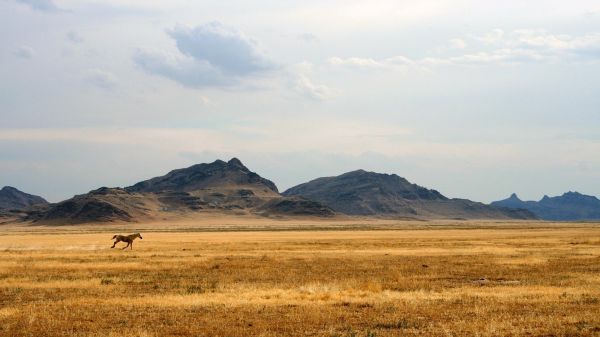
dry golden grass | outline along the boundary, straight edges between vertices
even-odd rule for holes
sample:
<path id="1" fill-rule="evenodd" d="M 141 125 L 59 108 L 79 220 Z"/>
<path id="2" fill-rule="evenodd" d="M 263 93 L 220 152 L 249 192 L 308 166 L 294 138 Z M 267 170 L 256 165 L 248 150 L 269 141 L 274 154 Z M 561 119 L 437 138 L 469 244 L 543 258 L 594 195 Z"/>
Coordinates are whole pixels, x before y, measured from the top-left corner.
<path id="1" fill-rule="evenodd" d="M 294 230 L 293 223 L 280 224 L 286 231 L 267 231 L 257 221 L 260 231 L 244 232 L 203 232 L 207 227 L 192 229 L 191 225 L 180 226 L 178 232 L 147 231 L 142 232 L 144 239 L 135 241 L 133 251 L 110 250 L 112 234 L 99 227 L 41 228 L 22 227 L 6 228 L 0 235 L 0 336 L 503 336 L 600 336 L 600 227 L 592 224 L 494 223 L 395 223 L 391 221 L 375 221 L 369 225 L 383 230 Z M 307 228 L 328 227 L 321 223 L 311 225 Z"/>

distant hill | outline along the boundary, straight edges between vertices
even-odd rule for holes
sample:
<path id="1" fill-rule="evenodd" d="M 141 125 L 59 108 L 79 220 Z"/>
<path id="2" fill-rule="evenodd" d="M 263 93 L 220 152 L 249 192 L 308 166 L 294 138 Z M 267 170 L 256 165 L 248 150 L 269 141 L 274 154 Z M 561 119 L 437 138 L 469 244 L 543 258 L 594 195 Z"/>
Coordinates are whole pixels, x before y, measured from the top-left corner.
<path id="1" fill-rule="evenodd" d="M 65 224 L 76 223 L 118 221 L 133 221 L 135 217 L 144 218 L 149 217 L 150 211 L 154 209 L 151 197 L 142 195 L 134 195 L 121 188 L 111 188 L 103 187 L 85 194 L 74 196 L 73 198 L 51 205 L 46 209 L 34 212 L 30 212 L 29 219 L 40 222 Z"/>
<path id="2" fill-rule="evenodd" d="M 577 192 L 567 192 L 561 196 L 551 197 L 545 196 L 539 201 L 522 201 L 516 194 L 512 194 L 509 198 L 491 203 L 492 206 L 501 207 L 505 207 L 513 209 L 522 209 L 529 210 L 541 219 L 548 220 L 565 221 L 588 220 L 600 220 L 600 200 L 593 196 L 584 195 Z"/>
<path id="3" fill-rule="evenodd" d="M 275 184 L 251 171 L 235 157 L 227 162 L 220 160 L 211 163 L 194 165 L 190 167 L 171 171 L 165 175 L 145 180 L 125 188 L 112 188 L 104 187 L 52 205 L 48 209 L 30 213 L 28 219 L 33 221 L 57 224 L 99 222 L 124 221 L 142 221 L 183 217 L 193 217 L 195 213 L 212 212 L 239 214 L 256 214 L 266 216 L 290 215 L 295 216 L 331 216 L 336 213 L 329 208 L 316 202 L 298 198 L 283 197 L 279 194 Z"/>
<path id="4" fill-rule="evenodd" d="M 271 181 L 261 177 L 244 166 L 239 159 L 234 158 L 227 162 L 220 160 L 206 164 L 198 164 L 187 168 L 174 170 L 163 176 L 150 179 L 126 188 L 128 192 L 152 192 L 175 191 L 182 192 L 195 191 L 213 188 L 219 188 L 243 185 L 258 189 L 262 189 L 265 193 L 273 192 L 278 193 L 276 185 Z"/>
<path id="5" fill-rule="evenodd" d="M 300 197 L 283 197 L 274 199 L 261 206 L 260 209 L 264 215 L 289 215 L 306 216 L 329 217 L 336 215 L 335 211 L 319 202 Z"/>
<path id="6" fill-rule="evenodd" d="M 358 170 L 333 177 L 319 178 L 291 188 L 282 193 L 286 196 L 300 196 L 317 201 L 332 208 L 336 211 L 351 215 L 378 216 L 390 216 L 420 218 L 464 218 L 468 219 L 481 218 L 516 219 L 531 219 L 535 217 L 528 211 L 511 210 L 493 207 L 480 203 L 464 199 L 449 199 L 437 191 L 411 183 L 405 179 L 394 174 L 383 174 Z"/>
<path id="7" fill-rule="evenodd" d="M 34 195 L 28 194 L 17 189 L 9 186 L 4 186 L 0 191 L 0 209 L 7 210 L 23 210 L 33 206 L 49 204 L 46 200 L 41 197 Z"/>

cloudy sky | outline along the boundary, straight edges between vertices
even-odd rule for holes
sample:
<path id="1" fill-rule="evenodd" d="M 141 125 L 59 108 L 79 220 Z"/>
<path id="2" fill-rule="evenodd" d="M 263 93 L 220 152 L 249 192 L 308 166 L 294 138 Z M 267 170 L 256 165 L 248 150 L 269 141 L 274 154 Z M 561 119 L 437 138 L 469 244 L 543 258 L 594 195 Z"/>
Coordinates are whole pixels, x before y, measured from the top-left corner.
<path id="1" fill-rule="evenodd" d="M 451 197 L 463 197 L 486 202 L 504 198 L 514 191 L 526 200 L 573 190 L 600 196 L 600 5 L 597 0 L 478 1 L 474 0 L 372 1 L 334 0 L 181 1 L 103 0 L 88 1 L 50 0 L 0 0 L 0 186 L 9 185 L 57 201 L 102 186 L 124 186 L 195 163 L 238 157 L 253 171 L 274 181 L 281 190 L 317 177 L 334 175 L 360 168 L 399 175 Z"/>

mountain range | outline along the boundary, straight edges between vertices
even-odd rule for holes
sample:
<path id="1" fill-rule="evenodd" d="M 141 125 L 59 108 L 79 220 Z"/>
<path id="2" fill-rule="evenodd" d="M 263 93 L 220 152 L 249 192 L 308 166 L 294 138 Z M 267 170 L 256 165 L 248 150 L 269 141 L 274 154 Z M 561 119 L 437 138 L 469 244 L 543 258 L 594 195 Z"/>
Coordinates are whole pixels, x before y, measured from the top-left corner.
<path id="1" fill-rule="evenodd" d="M 240 215 L 256 215 L 270 217 L 308 216 L 312 217 L 357 216 L 421 219 L 531 219 L 567 220 L 598 217 L 598 199 L 571 192 L 564 195 L 559 199 L 546 197 L 538 203 L 521 201 L 515 196 L 489 205 L 464 199 L 451 199 L 437 191 L 420 186 L 394 174 L 384 174 L 359 170 L 332 177 L 318 178 L 291 188 L 281 194 L 273 182 L 248 169 L 239 159 L 234 158 L 226 162 L 221 160 L 171 171 L 164 175 L 139 182 L 127 187 L 102 187 L 57 203 L 49 204 L 43 198 L 27 194 L 10 187 L 3 188 L 0 192 L 0 214 L 18 216 L 21 220 L 55 225 L 97 222 L 125 222 L 182 219 L 193 219 L 208 213 Z"/>
<path id="2" fill-rule="evenodd" d="M 593 196 L 584 195 L 576 192 L 567 192 L 561 196 L 551 197 L 545 196 L 539 201 L 522 201 L 514 192 L 509 198 L 491 203 L 492 206 L 527 210 L 531 212 L 541 219 L 548 220 L 563 221 L 572 220 L 600 220 L 600 200 Z"/>
<path id="3" fill-rule="evenodd" d="M 279 194 L 274 183 L 249 170 L 236 157 L 227 162 L 220 160 L 206 164 L 198 164 L 187 168 L 174 170 L 163 176 L 152 178 L 124 188 L 113 188 L 103 187 L 58 203 L 49 205 L 45 210 L 31 211 L 26 219 L 36 222 L 55 224 L 119 221 L 149 221 L 161 219 L 186 218 L 200 212 L 214 212 L 239 215 L 255 214 L 266 216 L 279 216 L 286 215 L 327 217 L 335 215 L 334 211 L 324 205 L 299 197 L 285 197 Z"/>
<path id="4" fill-rule="evenodd" d="M 339 212 L 350 215 L 373 216 L 387 216 L 421 218 L 463 218 L 467 219 L 480 218 L 513 219 L 534 219 L 533 215 L 529 211 L 498 208 L 464 199 L 449 199 L 437 191 L 411 183 L 405 179 L 394 174 L 383 174 L 361 170 L 357 170 L 337 176 L 319 178 L 291 188 L 282 193 L 286 196 L 299 196 L 320 202 Z"/>

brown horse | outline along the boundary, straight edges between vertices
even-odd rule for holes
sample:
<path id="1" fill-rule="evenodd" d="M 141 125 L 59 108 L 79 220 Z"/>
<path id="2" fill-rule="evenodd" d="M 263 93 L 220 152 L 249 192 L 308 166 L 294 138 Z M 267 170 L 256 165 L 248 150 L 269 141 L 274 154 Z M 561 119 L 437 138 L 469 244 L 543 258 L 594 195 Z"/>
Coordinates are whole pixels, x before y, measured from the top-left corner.
<path id="1" fill-rule="evenodd" d="M 115 245 L 119 242 L 126 242 L 127 244 L 128 245 L 121 249 L 125 249 L 129 246 L 131 250 L 133 246 L 133 241 L 137 238 L 143 239 L 140 233 L 133 233 L 135 234 L 127 235 L 114 235 L 112 239 L 115 240 L 114 245 L 110 248 L 115 248 Z"/>

